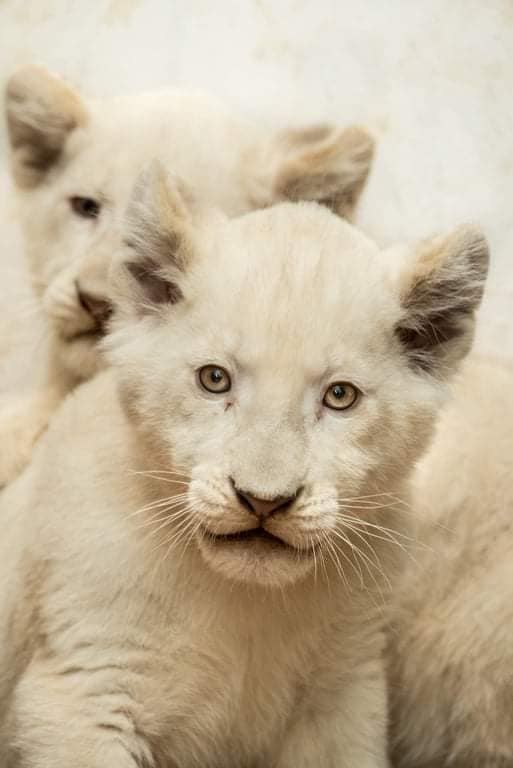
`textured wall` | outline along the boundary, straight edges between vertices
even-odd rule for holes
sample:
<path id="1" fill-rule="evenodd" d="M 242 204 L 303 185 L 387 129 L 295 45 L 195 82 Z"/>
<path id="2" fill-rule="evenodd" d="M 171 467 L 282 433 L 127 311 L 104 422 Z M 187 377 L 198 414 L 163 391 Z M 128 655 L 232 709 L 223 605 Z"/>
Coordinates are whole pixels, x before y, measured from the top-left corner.
<path id="1" fill-rule="evenodd" d="M 511 0 L 377 0 L 196 0 L 92 0 L 0 0 L 0 83 L 16 66 L 35 59 L 60 72 L 95 96 L 171 84 L 199 86 L 212 91 L 251 116 L 287 122 L 325 119 L 365 122 L 380 141 L 377 162 L 360 214 L 360 225 L 381 243 L 428 234 L 470 218 L 482 224 L 492 244 L 493 264 L 478 340 L 480 349 L 513 357 L 513 8 Z M 0 266 L 3 286 L 13 271 L 14 245 L 6 247 L 4 235 Z M 5 135 L 0 136 L 3 169 L 5 158 Z"/>

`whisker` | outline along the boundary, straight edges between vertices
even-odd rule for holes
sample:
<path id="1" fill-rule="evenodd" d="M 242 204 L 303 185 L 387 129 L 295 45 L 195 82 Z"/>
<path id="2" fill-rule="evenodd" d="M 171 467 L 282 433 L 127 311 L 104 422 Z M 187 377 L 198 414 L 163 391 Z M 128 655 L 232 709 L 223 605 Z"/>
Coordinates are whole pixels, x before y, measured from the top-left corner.
<path id="1" fill-rule="evenodd" d="M 197 523 L 191 516 L 185 526 L 177 529 L 173 529 L 170 536 L 159 542 L 150 552 L 150 555 L 165 547 L 171 549 L 174 543 L 178 543 L 188 530 L 192 524 Z M 188 516 L 193 509 L 185 507 L 183 511 L 183 516 Z"/>
<path id="2" fill-rule="evenodd" d="M 143 514 L 175 502 L 179 503 L 188 497 L 188 493 L 181 493 L 151 502 L 129 514 L 129 518 L 133 517 L 140 514 Z"/>
<path id="3" fill-rule="evenodd" d="M 381 587 L 378 582 L 373 572 L 370 567 L 371 566 L 382 576 L 390 589 L 392 588 L 389 580 L 383 569 L 374 549 L 364 537 L 356 531 L 351 531 L 370 549 L 377 561 L 372 560 L 364 551 L 353 542 L 354 552 L 361 558 L 368 573 L 380 593 L 382 598 L 384 599 Z M 347 537 L 343 536 L 340 531 L 334 530 L 332 533 L 346 542 Z"/>
<path id="4" fill-rule="evenodd" d="M 169 539 L 167 543 L 169 544 L 163 559 L 163 563 L 166 560 L 173 546 L 177 547 L 181 540 L 183 540 L 185 544 L 180 560 L 183 559 L 183 555 L 200 526 L 200 521 L 191 517 L 188 523 L 182 528 L 178 530 L 177 534 Z M 188 510 L 189 513 L 192 510 Z"/>
<path id="5" fill-rule="evenodd" d="M 393 529 L 359 518 L 348 516 L 343 514 L 338 517 L 344 522 L 353 523 L 361 526 L 366 529 L 371 528 L 397 536 L 411 543 L 415 543 L 416 539 Z"/>
<path id="6" fill-rule="evenodd" d="M 316 548 L 314 547 L 312 548 L 312 552 L 314 563 L 314 582 L 316 582 L 317 578 L 317 565 Z"/>
<path id="7" fill-rule="evenodd" d="M 363 575 L 358 563 L 358 567 L 342 549 L 336 547 L 334 542 L 331 541 L 328 535 L 324 532 L 326 546 L 331 554 L 335 567 L 342 579 L 347 589 L 350 590 L 349 581 L 338 556 L 340 554 L 349 564 L 353 569 L 357 576 L 359 576 L 361 585 L 363 588 Z"/>
<path id="8" fill-rule="evenodd" d="M 331 585 L 325 559 L 325 557 L 322 545 L 322 536 L 321 538 L 321 545 L 319 548 L 319 555 L 321 563 L 322 568 L 326 579 L 328 589 L 331 594 Z M 309 535 L 308 540 L 310 548 L 316 545 L 313 542 L 313 537 Z"/>
<path id="9" fill-rule="evenodd" d="M 173 511 L 168 509 L 159 511 L 159 513 L 147 520 L 137 526 L 135 530 L 140 530 L 158 525 L 162 522 L 172 523 L 183 515 L 183 508 L 178 508 Z"/>

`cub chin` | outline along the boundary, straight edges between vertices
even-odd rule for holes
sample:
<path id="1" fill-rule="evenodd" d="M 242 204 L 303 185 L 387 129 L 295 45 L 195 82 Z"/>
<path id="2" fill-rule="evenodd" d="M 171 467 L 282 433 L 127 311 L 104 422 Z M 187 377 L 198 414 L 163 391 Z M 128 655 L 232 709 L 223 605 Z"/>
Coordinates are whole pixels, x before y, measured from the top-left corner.
<path id="1" fill-rule="evenodd" d="M 382 624 L 398 555 L 408 536 L 408 481 L 413 466 L 425 450 L 444 399 L 448 379 L 468 350 L 487 269 L 487 247 L 481 235 L 468 227 L 404 253 L 404 262 L 392 267 L 377 247 L 346 222 L 318 205 L 287 203 L 230 220 L 219 212 L 200 210 L 158 170 L 142 179 L 130 207 L 125 249 L 112 271 L 113 330 L 103 343 L 112 366 L 69 397 L 38 446 L 28 470 L 0 497 L 0 652 L 0 763 L 26 767 L 133 768 L 308 768 L 387 767 Z"/>
<path id="2" fill-rule="evenodd" d="M 392 711 L 391 738 L 395 764 L 400 768 L 435 766 L 442 768 L 511 768 L 513 761 L 513 370 L 490 361 L 475 359 L 467 363 L 454 385 L 454 398 L 443 411 L 432 447 L 415 475 L 414 500 L 420 521 L 418 537 L 423 547 L 417 552 L 417 563 L 407 566 L 397 597 L 397 611 L 389 641 L 390 687 Z"/>
<path id="3" fill-rule="evenodd" d="M 8 399 L 0 410 L 0 485 L 7 483 L 28 462 L 35 438 L 45 429 L 53 411 L 68 391 L 94 374 L 102 364 L 98 345 L 113 307 L 106 278 L 112 255 L 118 247 L 118 222 L 142 166 L 154 157 L 186 180 L 198 199 L 208 200 L 230 214 L 237 214 L 284 199 L 310 199 L 326 203 L 339 213 L 350 217 L 368 173 L 373 151 L 373 140 L 359 127 L 342 130 L 328 125 L 270 135 L 263 130 L 237 122 L 219 105 L 200 94 L 170 90 L 99 102 L 87 101 L 61 79 L 33 65 L 14 74 L 6 87 L 6 109 L 12 172 L 19 199 L 19 210 L 33 286 L 49 324 L 48 385 L 34 396 Z"/>

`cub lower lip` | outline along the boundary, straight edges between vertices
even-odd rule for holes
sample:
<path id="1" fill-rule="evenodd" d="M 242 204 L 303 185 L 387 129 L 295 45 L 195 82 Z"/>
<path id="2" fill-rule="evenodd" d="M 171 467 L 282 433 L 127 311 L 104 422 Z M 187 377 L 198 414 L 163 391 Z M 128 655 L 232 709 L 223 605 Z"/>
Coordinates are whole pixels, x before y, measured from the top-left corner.
<path id="1" fill-rule="evenodd" d="M 264 541 L 278 546 L 290 548 L 288 544 L 281 539 L 273 535 L 263 528 L 260 527 L 228 534 L 215 534 L 209 533 L 213 540 L 222 543 L 233 543 L 244 542 L 251 543 L 257 541 Z"/>

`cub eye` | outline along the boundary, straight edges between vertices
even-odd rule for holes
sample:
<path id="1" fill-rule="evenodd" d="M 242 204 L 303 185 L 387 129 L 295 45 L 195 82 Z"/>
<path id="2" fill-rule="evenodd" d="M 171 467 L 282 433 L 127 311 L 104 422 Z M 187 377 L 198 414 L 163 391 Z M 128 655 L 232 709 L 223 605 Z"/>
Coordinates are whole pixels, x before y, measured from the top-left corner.
<path id="1" fill-rule="evenodd" d="M 358 389 L 351 384 L 346 382 L 336 382 L 329 387 L 326 391 L 323 400 L 323 404 L 330 409 L 339 410 L 345 410 L 351 408 L 357 401 L 360 393 Z"/>
<path id="2" fill-rule="evenodd" d="M 198 370 L 198 374 L 199 382 L 204 389 L 209 392 L 218 394 L 228 392 L 231 388 L 231 380 L 229 375 L 226 370 L 218 366 L 212 365 L 207 365 Z"/>
<path id="3" fill-rule="evenodd" d="M 94 219 L 98 217 L 101 209 L 100 203 L 93 199 L 93 198 L 77 196 L 72 196 L 69 200 L 72 210 L 79 216 L 85 218 Z"/>

